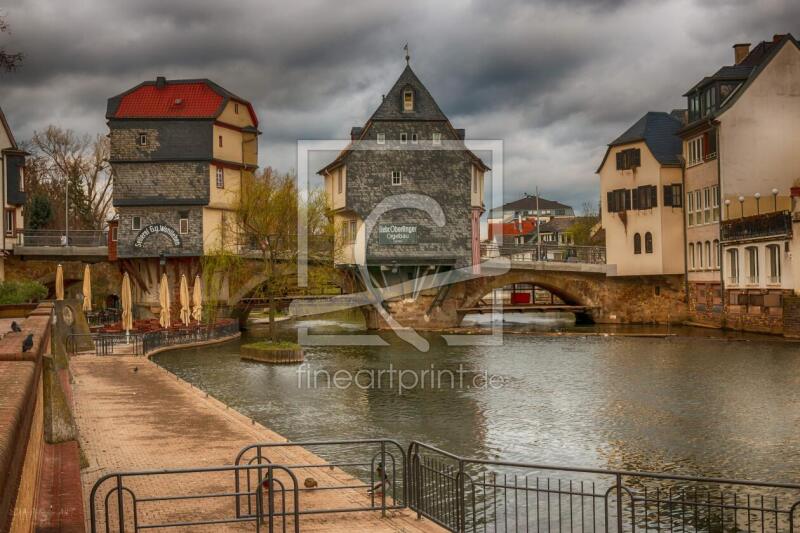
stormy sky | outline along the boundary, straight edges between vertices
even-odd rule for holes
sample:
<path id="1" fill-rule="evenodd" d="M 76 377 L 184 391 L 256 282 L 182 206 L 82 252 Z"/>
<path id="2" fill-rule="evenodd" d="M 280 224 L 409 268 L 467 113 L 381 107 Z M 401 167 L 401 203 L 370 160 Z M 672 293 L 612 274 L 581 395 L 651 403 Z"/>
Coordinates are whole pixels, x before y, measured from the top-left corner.
<path id="1" fill-rule="evenodd" d="M 506 201 L 539 187 L 542 195 L 580 207 L 586 201 L 597 202 L 599 187 L 595 172 L 607 144 L 648 110 L 668 110 L 686 105 L 680 95 L 704 75 L 733 60 L 733 43 L 767 40 L 775 33 L 800 33 L 800 0 L 603 0 L 471 1 L 334 1 L 109 0 L 6 0 L 0 8 L 13 32 L 0 38 L 3 47 L 25 53 L 25 65 L 13 74 L 0 74 L 0 103 L 19 141 L 51 123 L 89 133 L 107 133 L 104 118 L 106 99 L 158 74 L 171 78 L 209 78 L 252 102 L 261 121 L 260 163 L 286 170 L 296 167 L 296 140 L 346 138 L 352 125 L 362 125 L 403 70 L 403 43 L 410 42 L 412 67 L 457 128 L 466 128 L 468 139 L 503 139 L 505 147 L 504 182 Z"/>

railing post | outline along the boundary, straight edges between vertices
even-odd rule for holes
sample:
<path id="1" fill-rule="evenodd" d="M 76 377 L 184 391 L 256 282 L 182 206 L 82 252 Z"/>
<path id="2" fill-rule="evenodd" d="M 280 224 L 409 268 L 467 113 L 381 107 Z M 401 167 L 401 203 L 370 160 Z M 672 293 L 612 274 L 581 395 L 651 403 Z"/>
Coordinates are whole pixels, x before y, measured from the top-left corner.
<path id="1" fill-rule="evenodd" d="M 458 477 L 459 481 L 457 485 L 457 489 L 459 493 L 457 497 L 458 521 L 458 528 L 461 533 L 464 533 L 466 529 L 466 505 L 465 482 L 465 478 L 464 463 L 463 459 L 459 459 L 459 466 Z"/>
<path id="2" fill-rule="evenodd" d="M 386 518 L 386 496 L 388 473 L 385 454 L 385 441 L 381 440 L 381 470 L 380 474 L 381 478 L 379 481 L 381 488 L 381 505 L 382 517 Z M 396 482 L 396 479 L 391 481 Z"/>
<path id="3" fill-rule="evenodd" d="M 617 521 L 618 533 L 622 533 L 623 529 L 623 519 L 622 496 L 622 474 L 616 474 L 616 488 L 617 510 Z"/>
<path id="4" fill-rule="evenodd" d="M 268 468 L 268 486 L 269 492 L 268 496 L 269 522 L 269 528 L 268 526 L 269 533 L 274 533 L 274 485 L 273 481 L 274 471 L 272 464 Z"/>
<path id="5" fill-rule="evenodd" d="M 122 487 L 121 475 L 116 475 L 117 485 L 117 491 L 118 513 L 118 518 L 119 532 L 124 533 L 124 510 L 123 506 L 124 500 L 123 496 Z"/>

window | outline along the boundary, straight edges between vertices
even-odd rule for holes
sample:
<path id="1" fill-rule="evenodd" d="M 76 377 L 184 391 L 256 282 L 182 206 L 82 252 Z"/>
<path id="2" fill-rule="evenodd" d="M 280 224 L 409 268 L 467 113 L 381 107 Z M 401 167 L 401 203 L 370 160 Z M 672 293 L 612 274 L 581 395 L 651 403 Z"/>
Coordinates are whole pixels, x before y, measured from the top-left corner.
<path id="1" fill-rule="evenodd" d="M 739 256 L 738 249 L 727 249 L 728 265 L 729 273 L 728 280 L 730 284 L 739 284 Z"/>
<path id="2" fill-rule="evenodd" d="M 777 284 L 781 282 L 781 254 L 780 245 L 772 244 L 766 247 L 766 253 L 768 264 L 767 266 L 768 270 L 768 283 L 773 284 Z"/>
<path id="3" fill-rule="evenodd" d="M 653 238 L 651 233 L 649 232 L 648 231 L 645 235 L 645 253 L 650 254 L 654 253 L 653 252 Z"/>
<path id="4" fill-rule="evenodd" d="M 663 191 L 664 195 L 664 206 L 678 207 L 682 207 L 682 184 L 671 184 L 669 185 L 664 185 Z"/>
<path id="5" fill-rule="evenodd" d="M 721 254 L 720 243 L 718 239 L 714 239 L 712 243 L 713 261 L 713 269 L 720 269 L 721 259 Z"/>
<path id="6" fill-rule="evenodd" d="M 432 136 L 432 144 L 435 145 L 441 145 L 441 133 L 433 133 Z"/>
<path id="7" fill-rule="evenodd" d="M 702 190 L 699 189 L 695 191 L 695 224 L 698 225 L 703 224 L 702 215 L 703 208 L 702 199 L 703 201 L 702 194 Z"/>
<path id="8" fill-rule="evenodd" d="M 634 236 L 633 240 L 634 246 L 634 254 L 641 254 L 641 236 L 639 233 L 635 233 Z"/>
<path id="9" fill-rule="evenodd" d="M 711 245 L 710 241 L 705 241 L 704 245 L 705 255 L 705 262 L 706 268 L 710 269 L 713 268 L 712 256 L 711 249 Z"/>
<path id="10" fill-rule="evenodd" d="M 403 144 L 407 144 L 408 141 L 408 137 L 407 133 L 401 133 L 400 136 L 400 143 Z"/>
<path id="11" fill-rule="evenodd" d="M 607 192 L 607 208 L 608 212 L 622 212 L 631 207 L 631 191 L 624 189 L 618 189 Z"/>
<path id="12" fill-rule="evenodd" d="M 746 262 L 745 266 L 747 275 L 746 283 L 753 284 L 757 284 L 759 280 L 758 248 L 754 246 L 745 247 L 745 254 Z"/>
<path id="13" fill-rule="evenodd" d="M 351 244 L 356 241 L 357 233 L 357 223 L 356 219 L 351 219 L 347 220 L 344 220 L 341 225 L 341 235 L 343 244 Z"/>
<path id="14" fill-rule="evenodd" d="M 414 102 L 413 99 L 413 91 L 410 89 L 406 89 L 403 94 L 403 110 L 406 112 L 413 111 Z"/>
<path id="15" fill-rule="evenodd" d="M 687 192 L 687 226 L 694 226 L 694 192 Z"/>
<path id="16" fill-rule="evenodd" d="M 720 205 L 719 186 L 711 186 L 711 197 L 712 219 L 713 222 L 718 222 L 720 219 Z"/>
<path id="17" fill-rule="evenodd" d="M 5 232 L 6 236 L 14 236 L 16 216 L 14 208 L 7 208 L 5 211 Z"/>
<path id="18" fill-rule="evenodd" d="M 696 268 L 695 247 L 693 243 L 689 243 L 688 246 L 688 254 L 687 254 L 689 261 L 689 266 L 690 270 L 694 270 Z"/>
<path id="19" fill-rule="evenodd" d="M 224 188 L 224 169 L 221 167 L 217 167 L 216 170 L 216 186 L 219 190 Z"/>
<path id="20" fill-rule="evenodd" d="M 411 138 L 412 145 L 413 144 L 418 144 L 418 135 L 417 133 L 412 133 Z"/>
<path id="21" fill-rule="evenodd" d="M 688 97 L 688 107 L 689 121 L 691 122 L 699 118 L 700 114 L 700 95 L 696 93 Z"/>
<path id="22" fill-rule="evenodd" d="M 687 151 L 686 155 L 687 165 L 692 166 L 701 163 L 704 155 L 703 150 L 703 136 L 699 136 L 687 141 Z"/>
<path id="23" fill-rule="evenodd" d="M 377 144 L 383 145 L 384 143 L 385 145 L 385 133 L 378 133 L 377 136 Z"/>
<path id="24" fill-rule="evenodd" d="M 132 219 L 132 229 L 136 231 L 141 230 L 141 217 L 139 216 L 133 216 Z"/>
<path id="25" fill-rule="evenodd" d="M 643 210 L 650 209 L 657 206 L 657 186 L 646 185 L 645 186 L 641 186 L 632 191 L 632 205 L 633 209 Z"/>
<path id="26" fill-rule="evenodd" d="M 392 171 L 391 176 L 391 182 L 392 186 L 401 185 L 402 181 L 402 175 L 400 171 Z"/>
<path id="27" fill-rule="evenodd" d="M 220 148 L 223 147 L 223 139 L 222 135 L 219 135 L 218 138 L 218 145 Z"/>
<path id="28" fill-rule="evenodd" d="M 139 146 L 143 147 L 147 145 L 147 134 L 145 133 L 139 133 L 137 142 Z"/>
<path id="29" fill-rule="evenodd" d="M 343 190 L 343 175 L 342 170 L 341 168 L 337 170 L 337 188 L 338 194 L 342 194 Z"/>
<path id="30" fill-rule="evenodd" d="M 714 159 L 717 154 L 717 140 L 716 129 L 712 129 L 704 134 L 704 145 L 705 151 L 704 155 L 705 159 Z"/>
<path id="31" fill-rule="evenodd" d="M 641 163 L 640 150 L 635 148 L 618 151 L 616 155 L 616 166 L 617 170 L 629 170 L 640 166 Z"/>
<path id="32" fill-rule="evenodd" d="M 234 102 L 234 112 L 235 114 L 239 114 L 239 104 L 236 102 Z"/>
<path id="33" fill-rule="evenodd" d="M 180 214 L 181 218 L 179 220 L 179 233 L 182 234 L 188 234 L 189 232 L 189 223 L 188 214 Z"/>
<path id="34" fill-rule="evenodd" d="M 110 237 L 112 242 L 117 242 L 118 238 L 118 229 L 116 225 L 115 225 L 110 228 Z"/>
<path id="35" fill-rule="evenodd" d="M 472 179 L 472 192 L 474 193 L 478 193 L 478 171 L 473 167 L 475 166 L 471 167 Z"/>
<path id="36" fill-rule="evenodd" d="M 705 266 L 703 252 L 703 247 L 702 242 L 697 242 L 696 245 L 696 252 L 698 259 L 697 263 L 697 267 L 702 270 Z"/>

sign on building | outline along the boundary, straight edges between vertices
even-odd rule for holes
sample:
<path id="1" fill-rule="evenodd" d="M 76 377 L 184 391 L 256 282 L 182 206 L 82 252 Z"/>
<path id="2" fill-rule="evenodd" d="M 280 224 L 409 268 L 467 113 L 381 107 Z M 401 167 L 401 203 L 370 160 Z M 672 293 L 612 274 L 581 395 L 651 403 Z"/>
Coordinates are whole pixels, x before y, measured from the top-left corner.
<path id="1" fill-rule="evenodd" d="M 418 240 L 418 226 L 405 224 L 380 224 L 378 228 L 379 240 L 379 244 L 385 245 L 406 244 L 417 244 Z"/>
<path id="2" fill-rule="evenodd" d="M 150 224 L 142 229 L 140 233 L 136 237 L 134 241 L 134 246 L 140 249 L 143 245 L 145 240 L 152 235 L 160 233 L 165 235 L 171 239 L 174 246 L 181 246 L 181 239 L 177 231 L 173 228 L 165 224 Z"/>

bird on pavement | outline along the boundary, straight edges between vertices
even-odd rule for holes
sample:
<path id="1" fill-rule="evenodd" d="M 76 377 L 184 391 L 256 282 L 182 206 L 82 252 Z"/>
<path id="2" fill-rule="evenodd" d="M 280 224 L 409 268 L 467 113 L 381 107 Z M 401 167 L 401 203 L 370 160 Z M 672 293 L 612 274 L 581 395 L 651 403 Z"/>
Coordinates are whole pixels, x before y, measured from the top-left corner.
<path id="1" fill-rule="evenodd" d="M 14 332 L 21 332 L 22 330 L 21 328 L 16 321 L 12 321 L 11 326 L 11 330 Z"/>
<path id="2" fill-rule="evenodd" d="M 24 340 L 22 344 L 22 352 L 27 352 L 31 350 L 33 346 L 33 334 L 29 334 Z"/>

